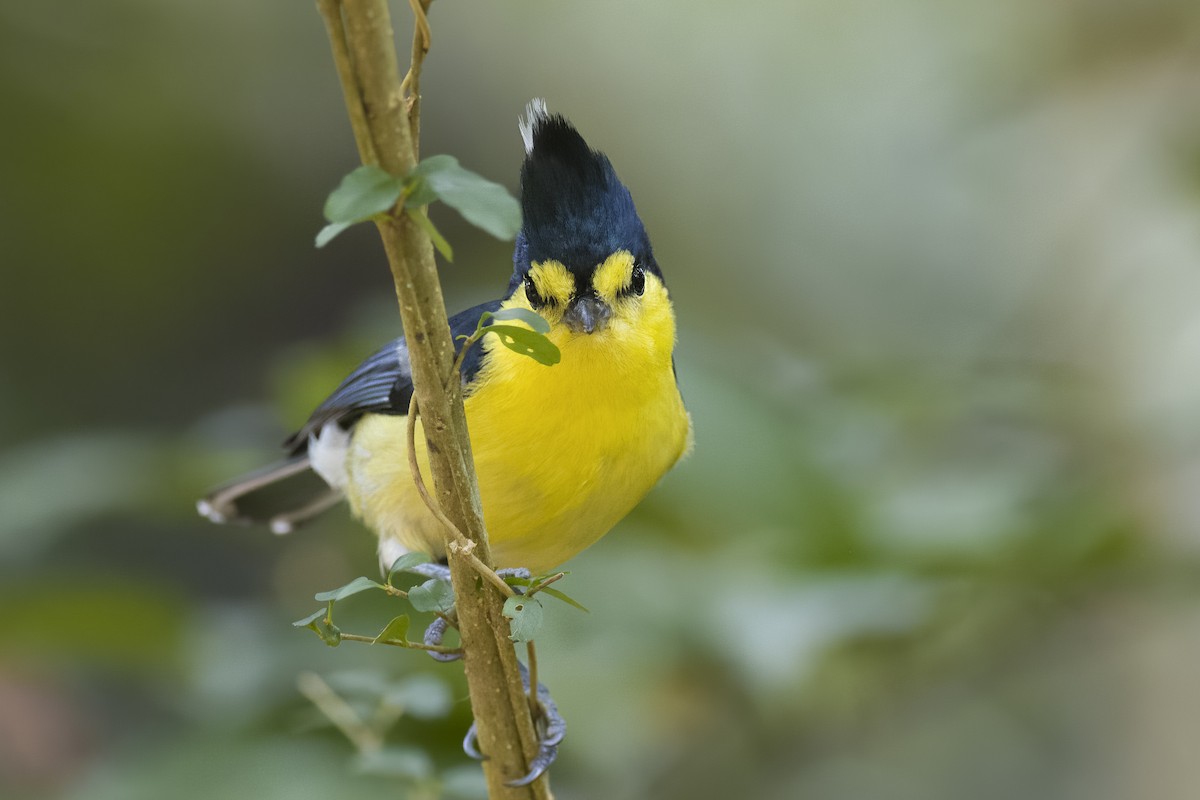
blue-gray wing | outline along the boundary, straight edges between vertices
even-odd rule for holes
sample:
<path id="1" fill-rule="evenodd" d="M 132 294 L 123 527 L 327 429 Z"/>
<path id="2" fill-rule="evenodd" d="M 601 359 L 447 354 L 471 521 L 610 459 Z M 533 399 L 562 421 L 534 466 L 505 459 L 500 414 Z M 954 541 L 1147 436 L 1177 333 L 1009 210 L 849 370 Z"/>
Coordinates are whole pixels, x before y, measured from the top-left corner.
<path id="1" fill-rule="evenodd" d="M 295 454 L 307 447 L 309 436 L 318 433 L 325 424 L 334 420 L 344 428 L 349 428 L 365 413 L 407 415 L 413 389 L 407 344 L 404 337 L 399 337 L 381 348 L 363 362 L 321 403 L 302 427 L 286 441 L 284 446 Z M 470 335 L 475 331 L 480 316 L 485 312 L 498 310 L 501 300 L 480 304 L 450 317 L 450 327 L 457 348 L 462 346 L 457 336 Z M 470 383 L 480 368 L 483 355 L 481 347 L 473 346 L 462 363 L 462 378 L 465 385 Z"/>

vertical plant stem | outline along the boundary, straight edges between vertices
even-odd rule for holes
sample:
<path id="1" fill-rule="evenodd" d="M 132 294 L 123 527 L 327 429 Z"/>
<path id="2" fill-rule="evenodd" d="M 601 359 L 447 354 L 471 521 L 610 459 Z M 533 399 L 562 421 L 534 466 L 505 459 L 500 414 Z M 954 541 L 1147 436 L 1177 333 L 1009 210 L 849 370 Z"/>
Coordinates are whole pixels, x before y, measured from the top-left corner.
<path id="1" fill-rule="evenodd" d="M 407 93 L 408 114 L 410 122 L 410 133 L 413 144 L 414 160 L 419 160 L 420 108 L 420 78 L 423 61 L 431 46 L 432 38 L 427 16 L 427 12 L 433 0 L 409 0 L 415 20 L 409 70 L 402 83 L 402 87 Z"/>
<path id="2" fill-rule="evenodd" d="M 474 546 L 471 555 L 492 567 L 482 517 L 462 402 L 461 382 L 452 372 L 455 354 L 430 240 L 405 214 L 395 209 L 376 223 L 390 263 L 409 351 L 415 395 L 420 408 L 436 499 L 445 514 Z M 521 777 L 539 748 L 502 609 L 503 597 L 495 587 L 480 579 L 467 559 L 448 547 L 470 696 L 480 747 L 488 757 L 483 766 L 492 800 L 546 800 L 551 797 L 545 777 L 526 787 L 509 787 L 504 782 Z M 379 166 L 393 175 L 405 176 L 415 164 L 418 102 L 411 117 L 400 79 L 387 0 L 317 0 L 327 28 L 359 151 L 365 162 L 372 152 Z M 414 57 L 415 74 L 419 76 L 420 60 Z M 417 0 L 423 11 L 429 4 Z"/>

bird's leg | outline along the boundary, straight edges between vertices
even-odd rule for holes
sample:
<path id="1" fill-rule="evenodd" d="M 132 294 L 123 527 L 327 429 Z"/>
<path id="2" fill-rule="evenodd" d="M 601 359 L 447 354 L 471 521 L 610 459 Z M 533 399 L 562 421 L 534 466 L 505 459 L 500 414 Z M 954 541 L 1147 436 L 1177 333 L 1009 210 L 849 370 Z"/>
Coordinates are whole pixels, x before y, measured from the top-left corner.
<path id="1" fill-rule="evenodd" d="M 423 636 L 423 643 L 429 646 L 441 646 L 444 636 L 451 622 L 450 618 L 446 616 L 438 616 L 427 627 Z M 428 655 L 440 662 L 450 662 L 462 658 L 462 653 L 444 653 L 427 650 Z"/>
<path id="2" fill-rule="evenodd" d="M 424 632 L 423 641 L 426 645 L 435 646 L 441 646 L 445 634 L 452 622 L 448 617 L 440 616 L 433 620 Z M 440 563 L 425 563 L 410 568 L 411 572 L 427 578 L 450 581 L 450 571 L 448 566 Z M 509 576 L 528 579 L 531 573 L 526 568 L 506 568 L 496 572 L 501 577 Z M 443 662 L 448 662 L 460 659 L 462 654 L 427 651 L 431 658 Z M 521 593 L 520 587 L 514 587 L 514 592 Z"/>
<path id="3" fill-rule="evenodd" d="M 430 562 L 407 567 L 407 571 L 432 579 L 451 580 L 451 573 L 448 565 L 437 562 Z M 527 579 L 531 578 L 531 572 L 525 567 L 497 569 L 496 574 L 502 579 L 508 577 Z"/>
<path id="4" fill-rule="evenodd" d="M 437 579 L 451 581 L 451 574 L 448 564 L 434 562 L 421 563 L 407 568 L 407 571 L 432 579 Z"/>
<path id="5" fill-rule="evenodd" d="M 565 737 L 566 725 L 547 687 L 538 681 L 535 691 L 531 690 L 530 670 L 523 663 L 517 662 L 526 694 L 530 696 L 530 705 L 539 744 L 538 752 L 531 761 L 526 775 L 514 781 L 508 782 L 509 786 L 518 787 L 530 784 L 543 774 L 556 759 L 558 747 Z M 450 617 L 438 616 L 426 629 L 423 642 L 428 645 L 440 645 L 451 622 Z M 450 580 L 450 570 L 446 564 L 428 563 L 411 568 L 412 572 L 433 579 Z M 463 741 L 464 753 L 478 761 L 487 757 L 478 750 L 476 724 L 472 723 Z M 528 580 L 532 574 L 527 568 L 505 568 L 495 572 L 500 578 L 511 577 Z M 461 654 L 428 653 L 432 658 L 445 662 L 461 658 Z M 513 586 L 512 591 L 518 595 L 524 594 L 523 587 Z"/>
<path id="6" fill-rule="evenodd" d="M 518 787 L 530 784 L 543 774 L 556 759 L 558 746 L 563 741 L 566 731 L 566 724 L 546 686 L 539 682 L 536 689 L 537 711 L 534 722 L 539 742 L 538 754 L 530 762 L 528 773 L 521 778 L 507 783 L 508 786 Z M 464 752 L 469 756 L 480 761 L 487 756 L 478 750 L 476 727 L 474 722 L 467 733 L 463 743 Z M 527 693 L 531 692 L 529 672 L 525 665 L 518 662 L 523 684 Z"/>

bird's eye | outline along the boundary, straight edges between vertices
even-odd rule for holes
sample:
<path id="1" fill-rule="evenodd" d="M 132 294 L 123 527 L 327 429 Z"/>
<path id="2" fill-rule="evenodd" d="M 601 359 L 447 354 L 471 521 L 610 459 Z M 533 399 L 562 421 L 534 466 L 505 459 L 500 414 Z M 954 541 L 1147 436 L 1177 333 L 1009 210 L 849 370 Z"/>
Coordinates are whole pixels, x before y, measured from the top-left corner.
<path id="1" fill-rule="evenodd" d="M 538 292 L 531 275 L 527 273 L 523 280 L 526 296 L 532 308 L 536 308 L 540 307 L 546 303 Z"/>
<path id="2" fill-rule="evenodd" d="M 638 295 L 642 295 L 645 288 L 645 274 L 642 265 L 635 265 L 632 271 L 631 280 L 631 289 Z"/>

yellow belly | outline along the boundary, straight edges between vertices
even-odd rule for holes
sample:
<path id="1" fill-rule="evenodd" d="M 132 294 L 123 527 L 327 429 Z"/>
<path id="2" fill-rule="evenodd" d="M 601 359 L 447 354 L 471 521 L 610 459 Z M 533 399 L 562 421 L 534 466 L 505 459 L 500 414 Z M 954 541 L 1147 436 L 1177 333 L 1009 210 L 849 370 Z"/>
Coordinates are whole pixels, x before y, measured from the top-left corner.
<path id="1" fill-rule="evenodd" d="M 598 540 L 631 510 L 688 448 L 691 424 L 678 391 L 670 359 L 674 332 L 664 344 L 616 327 L 602 336 L 574 335 L 558 328 L 550 335 L 563 352 L 562 362 L 550 368 L 499 347 L 492 336 L 483 341 L 489 356 L 465 405 L 488 537 L 497 567 L 527 567 L 537 574 L 551 570 Z M 413 488 L 405 450 L 405 416 L 367 415 L 356 425 L 347 458 L 351 508 L 382 537 L 394 538 L 409 549 L 444 554 L 444 534 Z M 423 438 L 418 427 L 418 457 L 426 480 L 430 480 Z"/>

